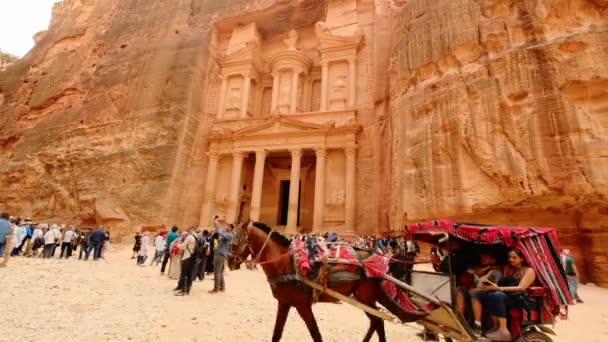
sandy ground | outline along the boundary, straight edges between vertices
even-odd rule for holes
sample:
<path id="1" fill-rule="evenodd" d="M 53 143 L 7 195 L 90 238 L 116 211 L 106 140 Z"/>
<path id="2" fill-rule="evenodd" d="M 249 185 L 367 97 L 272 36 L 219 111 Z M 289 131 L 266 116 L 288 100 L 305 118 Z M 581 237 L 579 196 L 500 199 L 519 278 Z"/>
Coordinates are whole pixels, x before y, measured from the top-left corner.
<path id="1" fill-rule="evenodd" d="M 4 304 L 0 328 L 0 341 L 126 341 L 269 341 L 272 333 L 276 303 L 272 297 L 263 272 L 242 270 L 226 273 L 227 293 L 220 295 L 211 295 L 206 292 L 212 288 L 211 278 L 195 283 L 189 297 L 176 297 L 171 294 L 176 282 L 160 275 L 158 267 L 136 267 L 127 247 L 113 248 L 105 260 L 91 261 L 12 258 L 8 268 L 0 269 L 0 302 Z M 571 308 L 571 319 L 555 326 L 560 336 L 555 341 L 608 341 L 608 290 L 585 286 L 580 291 L 587 303 Z M 345 304 L 316 304 L 314 310 L 325 341 L 361 341 L 369 321 L 362 312 Z M 296 312 L 291 310 L 282 341 L 311 341 L 306 328 Z M 406 325 L 387 324 L 388 341 L 419 341 L 415 334 L 419 331 L 416 324 Z"/>

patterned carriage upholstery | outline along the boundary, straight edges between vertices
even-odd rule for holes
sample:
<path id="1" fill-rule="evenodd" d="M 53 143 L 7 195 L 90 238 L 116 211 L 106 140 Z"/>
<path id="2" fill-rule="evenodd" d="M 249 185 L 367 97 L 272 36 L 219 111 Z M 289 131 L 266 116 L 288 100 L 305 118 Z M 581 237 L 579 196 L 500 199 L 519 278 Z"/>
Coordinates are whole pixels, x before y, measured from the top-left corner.
<path id="1" fill-rule="evenodd" d="M 547 301 L 547 292 L 546 288 L 539 286 L 532 286 L 527 291 L 527 297 L 535 303 L 535 308 L 525 308 L 521 307 L 511 308 L 509 311 L 509 329 L 513 337 L 514 336 L 519 336 L 522 331 L 522 326 L 528 326 L 526 325 L 548 323 L 552 321 L 553 315 L 546 309 Z"/>

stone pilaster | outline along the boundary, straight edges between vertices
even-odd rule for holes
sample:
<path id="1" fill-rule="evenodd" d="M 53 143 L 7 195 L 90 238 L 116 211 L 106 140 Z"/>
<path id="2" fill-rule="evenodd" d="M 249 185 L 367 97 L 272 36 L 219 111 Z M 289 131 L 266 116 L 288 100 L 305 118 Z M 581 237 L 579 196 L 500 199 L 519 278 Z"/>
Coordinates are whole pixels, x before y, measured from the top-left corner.
<path id="1" fill-rule="evenodd" d="M 263 150 L 258 150 L 260 151 L 256 151 L 256 158 L 254 172 L 254 178 L 253 183 L 251 204 L 250 215 L 250 219 L 254 221 L 259 221 L 261 206 L 261 201 L 263 180 L 264 174 L 265 160 L 267 156 L 267 151 Z"/>
<path id="2" fill-rule="evenodd" d="M 313 223 L 313 231 L 317 230 L 322 229 L 323 223 L 324 212 L 325 202 L 325 176 L 326 154 L 326 150 L 324 147 L 315 149 L 316 157 L 315 186 L 314 204 Z"/>
<path id="3" fill-rule="evenodd" d="M 287 222 L 286 233 L 291 234 L 295 234 L 297 231 L 298 211 L 299 199 L 299 190 L 301 166 L 301 159 L 302 153 L 301 149 L 294 149 L 290 151 L 292 156 L 291 171 L 288 212 Z"/>

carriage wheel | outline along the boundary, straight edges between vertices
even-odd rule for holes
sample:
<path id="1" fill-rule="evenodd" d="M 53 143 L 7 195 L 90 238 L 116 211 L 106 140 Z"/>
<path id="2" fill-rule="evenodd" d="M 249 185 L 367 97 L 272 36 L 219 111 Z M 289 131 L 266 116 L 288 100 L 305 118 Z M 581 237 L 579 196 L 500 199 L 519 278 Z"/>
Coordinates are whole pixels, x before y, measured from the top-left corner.
<path id="1" fill-rule="evenodd" d="M 525 332 L 520 340 L 523 342 L 553 342 L 553 340 L 547 335 L 541 332 L 537 331 L 527 331 L 529 332 Z"/>

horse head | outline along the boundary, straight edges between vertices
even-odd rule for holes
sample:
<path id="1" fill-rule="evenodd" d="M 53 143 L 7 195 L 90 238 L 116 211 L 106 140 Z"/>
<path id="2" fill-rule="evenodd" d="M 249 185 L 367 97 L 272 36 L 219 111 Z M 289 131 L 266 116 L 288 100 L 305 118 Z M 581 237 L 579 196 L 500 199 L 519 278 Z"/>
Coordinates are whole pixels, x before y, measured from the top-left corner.
<path id="1" fill-rule="evenodd" d="M 241 264 L 244 262 L 251 253 L 251 251 L 248 245 L 248 237 L 252 222 L 248 221 L 240 224 L 235 228 L 233 232 L 234 236 L 229 247 L 228 266 L 230 270 L 239 269 Z"/>

